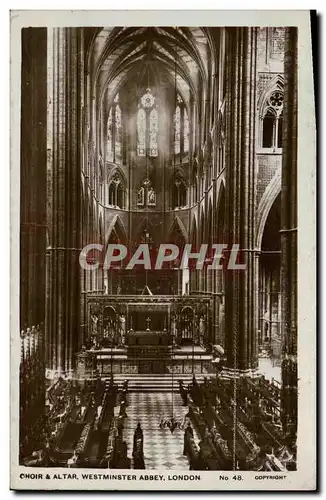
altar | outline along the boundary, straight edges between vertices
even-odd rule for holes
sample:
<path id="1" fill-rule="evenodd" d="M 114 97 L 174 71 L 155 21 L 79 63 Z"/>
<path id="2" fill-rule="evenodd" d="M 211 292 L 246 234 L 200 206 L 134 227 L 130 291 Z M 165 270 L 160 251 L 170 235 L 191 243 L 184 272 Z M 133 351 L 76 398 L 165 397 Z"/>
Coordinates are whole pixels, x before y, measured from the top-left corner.
<path id="1" fill-rule="evenodd" d="M 148 330 L 144 331 L 139 330 L 133 331 L 129 330 L 126 341 L 126 345 L 131 346 L 152 346 L 169 345 L 171 342 L 171 335 L 167 331 L 163 331 L 159 330 L 155 331 Z"/>
<path id="2" fill-rule="evenodd" d="M 92 349 L 82 352 L 77 355 L 77 376 L 81 379 L 86 378 L 93 378 L 98 376 L 105 378 L 111 375 L 122 375 L 128 378 L 129 375 L 150 374 L 163 374 L 189 375 L 193 373 L 198 374 L 210 374 L 214 372 L 212 361 L 212 355 L 206 351 L 203 347 L 190 347 L 176 348 L 169 346 L 138 346 L 130 350 L 125 348 L 97 349 Z"/>
<path id="3" fill-rule="evenodd" d="M 100 295 L 90 294 L 87 298 L 87 311 L 88 331 L 87 342 L 83 349 L 93 358 L 90 365 L 98 371 L 103 376 L 108 373 L 124 374 L 165 373 L 206 373 L 211 371 L 209 347 L 212 343 L 211 313 L 212 309 L 210 297 L 199 296 L 117 295 Z"/>

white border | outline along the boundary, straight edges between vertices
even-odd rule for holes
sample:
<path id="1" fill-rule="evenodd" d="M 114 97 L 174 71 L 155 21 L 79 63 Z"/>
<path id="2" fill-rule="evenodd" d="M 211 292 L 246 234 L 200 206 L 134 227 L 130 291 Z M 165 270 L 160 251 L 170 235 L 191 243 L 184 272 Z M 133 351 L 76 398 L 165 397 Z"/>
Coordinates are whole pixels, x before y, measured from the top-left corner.
<path id="1" fill-rule="evenodd" d="M 11 196 L 11 235 L 12 239 L 11 254 L 11 329 L 12 335 L 11 339 L 13 352 L 20 352 L 19 341 L 18 307 L 19 259 L 19 207 L 20 97 L 20 29 L 24 26 L 72 26 L 135 25 L 234 26 L 281 26 L 299 26 L 299 149 L 298 153 L 299 189 L 299 231 L 298 235 L 299 251 L 299 422 L 298 449 L 298 471 L 288 474 L 286 481 L 273 483 L 274 489 L 313 489 L 315 482 L 315 422 L 316 418 L 315 369 L 316 351 L 315 347 L 316 331 L 315 313 L 316 309 L 315 254 L 315 233 L 316 229 L 315 198 L 316 166 L 314 109 L 310 37 L 309 13 L 302 11 L 191 11 L 17 11 L 12 13 L 11 34 L 11 122 L 12 132 L 11 155 L 12 173 Z M 18 449 L 18 433 L 13 431 L 17 421 L 18 409 L 17 398 L 18 366 L 19 356 L 11 356 L 12 399 L 12 433 L 11 437 L 12 451 L 12 487 L 39 489 L 43 487 L 49 488 L 82 489 L 88 488 L 82 481 L 72 482 L 66 481 L 60 486 L 56 480 L 47 480 L 44 485 L 33 481 L 25 482 L 16 480 L 20 471 L 25 469 L 17 465 Z M 204 481 L 200 483 L 173 482 L 173 490 L 184 489 L 208 490 L 217 489 L 234 489 L 236 485 L 233 481 L 223 482 L 217 481 L 216 476 L 220 473 L 200 471 Z M 109 489 L 170 489 L 172 484 L 155 482 L 135 483 L 110 482 Z M 242 489 L 269 489 L 266 481 L 263 486 L 251 478 L 257 473 L 251 472 L 241 472 L 244 478 Z M 92 489 L 108 489 L 108 485 L 100 482 L 90 484 Z M 82 474 L 82 470 L 78 468 L 77 473 Z M 35 469 L 40 474 L 43 469 Z"/>

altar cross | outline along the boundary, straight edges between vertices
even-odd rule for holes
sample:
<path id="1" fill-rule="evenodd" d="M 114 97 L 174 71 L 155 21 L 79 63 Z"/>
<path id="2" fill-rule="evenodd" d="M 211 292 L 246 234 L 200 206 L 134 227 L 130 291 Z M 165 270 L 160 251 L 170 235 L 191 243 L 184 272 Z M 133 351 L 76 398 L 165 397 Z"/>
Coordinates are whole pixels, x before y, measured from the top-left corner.
<path id="1" fill-rule="evenodd" d="M 146 319 L 146 321 L 147 329 L 145 330 L 150 331 L 150 326 L 151 320 L 148 316 Z"/>

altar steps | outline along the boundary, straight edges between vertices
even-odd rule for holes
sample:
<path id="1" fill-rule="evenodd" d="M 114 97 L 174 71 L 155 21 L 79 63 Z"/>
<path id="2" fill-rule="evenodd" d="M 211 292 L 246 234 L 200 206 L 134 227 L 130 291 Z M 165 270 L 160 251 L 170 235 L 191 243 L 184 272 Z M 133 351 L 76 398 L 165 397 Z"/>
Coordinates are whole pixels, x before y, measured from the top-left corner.
<path id="1" fill-rule="evenodd" d="M 173 381 L 173 392 L 179 392 L 179 379 L 182 379 L 185 386 L 191 383 L 193 375 L 191 374 L 175 374 L 172 382 L 172 374 L 124 374 L 122 375 L 114 375 L 114 383 L 118 385 L 120 390 L 124 381 L 128 379 L 128 388 L 129 392 L 172 392 L 172 383 Z M 209 378 L 217 376 L 213 374 L 196 374 L 196 378 L 199 383 L 203 382 L 205 376 Z"/>

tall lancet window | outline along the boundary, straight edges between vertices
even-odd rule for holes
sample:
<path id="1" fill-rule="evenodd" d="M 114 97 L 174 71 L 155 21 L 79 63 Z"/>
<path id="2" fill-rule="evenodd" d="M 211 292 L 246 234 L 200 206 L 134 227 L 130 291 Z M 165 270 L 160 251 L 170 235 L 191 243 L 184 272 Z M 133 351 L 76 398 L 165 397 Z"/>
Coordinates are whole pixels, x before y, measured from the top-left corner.
<path id="1" fill-rule="evenodd" d="M 121 162 L 122 146 L 122 118 L 121 109 L 119 103 L 119 94 L 117 94 L 114 99 L 113 103 L 109 111 L 108 121 L 107 128 L 107 155 L 106 160 L 112 162 L 119 163 Z"/>
<path id="2" fill-rule="evenodd" d="M 113 138 L 113 128 L 112 111 L 112 107 L 109 112 L 108 123 L 108 132 L 107 151 L 107 160 L 112 162 L 114 161 L 114 157 Z"/>
<path id="3" fill-rule="evenodd" d="M 262 133 L 261 144 L 263 148 L 282 148 L 283 108 L 284 95 L 281 90 L 277 90 L 272 92 L 265 102 L 263 112 L 261 117 L 262 119 Z"/>
<path id="4" fill-rule="evenodd" d="M 115 110 L 115 151 L 116 155 L 121 155 L 121 151 L 122 133 L 121 112 L 121 110 L 119 104 L 117 104 Z"/>
<path id="5" fill-rule="evenodd" d="M 141 156 L 145 156 L 146 154 L 146 114 L 144 110 L 145 109 L 139 109 L 137 119 L 137 128 L 138 142 L 137 147 L 138 155 Z"/>
<path id="6" fill-rule="evenodd" d="M 121 177 L 118 172 L 115 172 L 111 178 L 108 187 L 108 197 L 109 205 L 119 208 L 125 208 L 125 186 L 123 181 Z"/>
<path id="7" fill-rule="evenodd" d="M 184 130 L 183 132 L 184 140 L 184 153 L 188 153 L 189 151 L 189 133 L 190 135 L 189 120 L 187 111 L 184 107 L 184 122 L 183 126 Z"/>
<path id="8" fill-rule="evenodd" d="M 174 118 L 174 131 L 175 135 L 174 142 L 174 150 L 175 154 L 179 154 L 180 152 L 180 139 L 181 119 L 181 112 L 180 107 L 181 106 L 177 105 Z"/>
<path id="9" fill-rule="evenodd" d="M 175 155 L 187 153 L 189 152 L 189 134 L 190 130 L 189 123 L 189 119 L 186 107 L 180 95 L 177 95 L 177 104 L 175 109 L 174 118 L 174 151 Z"/>
<path id="10" fill-rule="evenodd" d="M 156 109 L 153 109 L 150 113 L 150 126 L 149 130 L 150 136 L 150 156 L 155 157 L 158 155 L 158 113 Z"/>
<path id="11" fill-rule="evenodd" d="M 155 103 L 155 98 L 149 89 L 147 89 L 145 94 L 141 97 L 137 115 L 137 152 L 138 156 L 146 156 L 147 154 L 152 157 L 158 157 L 158 133 L 159 129 L 158 124 L 158 115 L 157 106 Z"/>

